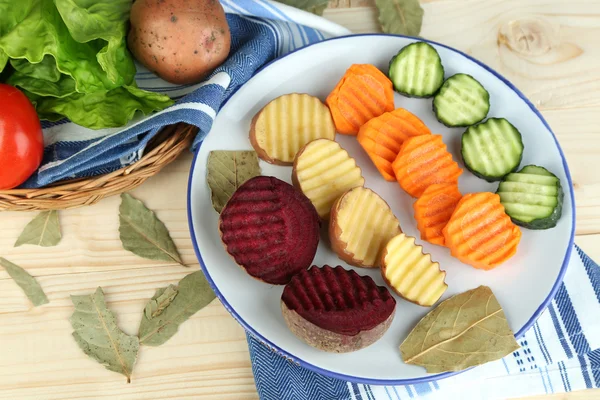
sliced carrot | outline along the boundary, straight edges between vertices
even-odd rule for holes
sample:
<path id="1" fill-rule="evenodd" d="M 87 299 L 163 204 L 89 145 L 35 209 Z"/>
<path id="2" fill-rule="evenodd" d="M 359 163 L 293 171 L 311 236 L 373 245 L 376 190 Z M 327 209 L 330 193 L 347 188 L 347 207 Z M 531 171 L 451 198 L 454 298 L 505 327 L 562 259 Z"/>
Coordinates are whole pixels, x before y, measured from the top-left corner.
<path id="1" fill-rule="evenodd" d="M 360 127 L 357 139 L 384 178 L 389 181 L 394 181 L 395 177 L 392 166 L 392 163 L 395 159 L 404 141 L 410 137 L 426 134 L 432 134 L 429 129 L 417 116 L 402 108 L 399 108 L 391 112 L 387 112 L 370 120 Z"/>
<path id="2" fill-rule="evenodd" d="M 336 129 L 339 133 L 350 135 L 356 135 L 362 125 L 372 118 L 394 109 L 394 93 L 392 83 L 387 76 L 374 66 L 369 64 L 352 64 L 327 98 L 325 102 L 330 109 Z"/>
<path id="3" fill-rule="evenodd" d="M 450 218 L 455 208 L 462 196 L 456 184 L 452 183 L 443 183 L 430 185 L 413 205 L 417 227 L 421 234 L 421 239 L 436 244 L 444 246 L 445 242 L 442 230 L 446 225 Z"/>
<path id="4" fill-rule="evenodd" d="M 490 270 L 504 262 L 515 254 L 521 237 L 521 231 L 510 219 L 500 201 L 500 195 L 492 193 L 483 192 L 464 195 L 455 208 L 450 219 L 443 230 L 446 246 L 450 249 L 451 254 L 463 262 L 479 269 Z"/>
<path id="5" fill-rule="evenodd" d="M 396 179 L 400 185 L 407 193 L 413 197 L 420 197 L 425 189 L 432 184 L 441 183 L 457 183 L 459 177 L 463 172 L 456 162 L 452 159 L 452 155 L 448 152 L 441 135 L 420 135 L 406 139 L 403 144 L 398 155 L 392 164 L 392 166 Z"/>

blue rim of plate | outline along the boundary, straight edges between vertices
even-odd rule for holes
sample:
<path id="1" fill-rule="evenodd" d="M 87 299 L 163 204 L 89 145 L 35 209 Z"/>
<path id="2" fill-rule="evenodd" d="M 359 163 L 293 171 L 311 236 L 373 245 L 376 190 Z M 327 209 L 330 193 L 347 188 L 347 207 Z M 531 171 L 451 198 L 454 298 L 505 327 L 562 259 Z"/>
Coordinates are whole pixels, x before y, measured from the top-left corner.
<path id="1" fill-rule="evenodd" d="M 410 36 L 389 34 L 368 33 L 366 34 L 357 34 L 335 37 L 304 46 L 274 60 L 259 68 L 249 81 L 272 64 L 294 53 L 322 43 L 354 37 L 374 36 L 397 37 L 425 42 L 448 49 L 470 60 L 489 72 L 504 83 L 520 97 L 530 108 L 552 135 L 562 160 L 563 165 L 568 183 L 571 200 L 572 224 L 569 244 L 557 279 L 549 294 L 527 322 L 514 336 L 518 339 L 528 331 L 555 296 L 562 282 L 568 266 L 574 242 L 576 213 L 573 186 L 571 176 L 564 153 L 554 133 L 542 115 L 520 90 L 516 88 L 513 84 L 493 69 L 469 55 L 451 47 L 434 41 Z M 198 247 L 191 212 L 191 190 L 195 165 L 202 143 L 200 143 L 194 154 L 192 165 L 188 181 L 187 206 L 188 221 L 193 247 L 200 265 L 211 287 L 225 308 L 251 336 L 261 342 L 273 351 L 302 367 L 317 373 L 342 380 L 355 383 L 377 385 L 406 385 L 424 383 L 447 378 L 464 372 L 472 368 L 461 371 L 428 375 L 421 378 L 393 380 L 354 377 L 326 370 L 304 361 L 300 358 L 282 349 L 257 332 L 234 310 L 221 293 L 215 284 L 206 267 Z"/>

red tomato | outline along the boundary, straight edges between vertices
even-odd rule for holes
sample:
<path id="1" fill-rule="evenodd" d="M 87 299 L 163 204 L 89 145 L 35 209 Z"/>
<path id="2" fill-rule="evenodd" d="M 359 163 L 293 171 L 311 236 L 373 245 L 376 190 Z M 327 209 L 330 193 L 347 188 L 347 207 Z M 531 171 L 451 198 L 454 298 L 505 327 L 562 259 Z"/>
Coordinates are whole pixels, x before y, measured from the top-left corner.
<path id="1" fill-rule="evenodd" d="M 15 188 L 27 180 L 37 169 L 41 163 L 44 149 L 42 128 L 34 107 L 26 96 L 15 87 L 0 83 L 0 190 Z"/>

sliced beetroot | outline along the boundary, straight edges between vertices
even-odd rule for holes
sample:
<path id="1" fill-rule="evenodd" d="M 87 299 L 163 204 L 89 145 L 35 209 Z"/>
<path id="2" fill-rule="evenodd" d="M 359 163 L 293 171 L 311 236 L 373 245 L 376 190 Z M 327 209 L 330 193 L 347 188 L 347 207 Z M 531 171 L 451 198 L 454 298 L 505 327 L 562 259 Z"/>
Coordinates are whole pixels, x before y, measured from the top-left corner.
<path id="1" fill-rule="evenodd" d="M 392 316 L 395 310 L 396 302 L 386 287 L 376 285 L 371 277 L 358 275 L 354 270 L 347 270 L 340 266 L 333 268 L 326 265 L 322 267 L 314 266 L 297 274 L 285 287 L 282 296 L 282 302 L 288 310 L 295 311 L 300 317 L 321 329 L 345 336 L 355 336 L 362 332 L 377 330 L 379 337 L 373 338 L 371 342 L 376 340 L 383 334 L 391 322 Z M 376 328 L 387 324 L 382 330 Z"/>
<path id="2" fill-rule="evenodd" d="M 297 273 L 308 268 L 314 258 L 318 245 L 320 224 L 318 214 L 309 199 L 291 185 L 274 177 L 258 176 L 247 181 L 236 190 L 221 212 L 219 226 L 221 237 L 227 251 L 248 274 L 262 281 L 273 284 L 286 284 Z"/>

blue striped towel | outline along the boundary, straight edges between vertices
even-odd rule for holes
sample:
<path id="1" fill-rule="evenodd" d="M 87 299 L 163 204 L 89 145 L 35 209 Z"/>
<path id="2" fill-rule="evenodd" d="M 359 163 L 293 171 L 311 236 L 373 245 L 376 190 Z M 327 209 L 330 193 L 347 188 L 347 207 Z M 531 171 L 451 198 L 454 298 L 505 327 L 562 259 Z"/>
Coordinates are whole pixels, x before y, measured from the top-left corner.
<path id="1" fill-rule="evenodd" d="M 300 47 L 332 37 L 350 33 L 347 29 L 316 16 L 269 0 L 221 0 L 231 32 L 232 42 L 229 58 L 204 81 L 194 85 L 173 85 L 159 78 L 141 66 L 137 64 L 136 82 L 140 88 L 164 93 L 177 100 L 176 104 L 149 117 L 139 117 L 131 121 L 126 127 L 100 130 L 87 129 L 65 120 L 53 123 L 43 122 L 45 146 L 44 158 L 39 170 L 21 186 L 27 188 L 37 188 L 62 180 L 108 173 L 138 161 L 141 157 L 147 144 L 163 126 L 183 122 L 198 126 L 200 131 L 194 142 L 193 150 L 210 131 L 214 117 L 226 100 L 257 71 L 276 58 Z"/>
<path id="2" fill-rule="evenodd" d="M 430 400 L 492 400 L 572 391 L 600 387 L 600 267 L 575 246 L 564 280 L 552 302 L 532 327 L 518 340 L 521 348 L 505 358 L 486 364 L 442 380 L 403 386 L 381 386 L 357 384 L 327 377 L 299 366 L 273 352 L 252 336 L 248 335 L 248 341 L 257 390 L 262 400 L 402 400 L 416 398 Z"/>

